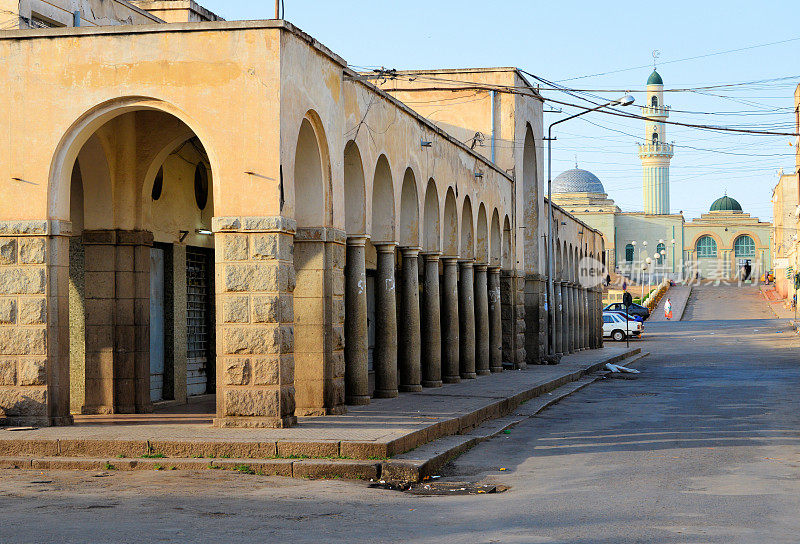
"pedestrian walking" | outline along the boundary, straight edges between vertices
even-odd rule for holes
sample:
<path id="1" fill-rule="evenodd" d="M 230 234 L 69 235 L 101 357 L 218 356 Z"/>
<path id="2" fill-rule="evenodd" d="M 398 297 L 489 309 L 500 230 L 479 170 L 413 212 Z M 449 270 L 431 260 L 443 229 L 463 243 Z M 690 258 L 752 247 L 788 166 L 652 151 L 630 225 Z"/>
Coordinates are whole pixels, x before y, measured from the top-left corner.
<path id="1" fill-rule="evenodd" d="M 667 298 L 664 308 L 665 317 L 668 321 L 672 319 L 672 307 L 671 302 L 669 298 Z"/>

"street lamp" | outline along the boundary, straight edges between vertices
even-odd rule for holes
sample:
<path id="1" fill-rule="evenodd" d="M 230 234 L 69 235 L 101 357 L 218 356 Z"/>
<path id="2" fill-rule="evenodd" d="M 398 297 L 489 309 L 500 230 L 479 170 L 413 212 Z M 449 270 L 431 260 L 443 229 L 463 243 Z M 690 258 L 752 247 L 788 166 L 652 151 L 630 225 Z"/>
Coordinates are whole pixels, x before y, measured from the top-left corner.
<path id="1" fill-rule="evenodd" d="M 630 106 L 636 101 L 630 93 L 620 98 L 556 121 L 550 124 L 548 130 L 548 202 L 548 253 L 547 266 L 548 288 L 547 296 L 548 306 L 549 354 L 554 356 L 554 327 L 555 315 L 553 307 L 554 281 L 553 275 L 554 269 L 553 213 L 552 190 L 552 132 L 554 126 L 586 114 L 611 106 Z"/>

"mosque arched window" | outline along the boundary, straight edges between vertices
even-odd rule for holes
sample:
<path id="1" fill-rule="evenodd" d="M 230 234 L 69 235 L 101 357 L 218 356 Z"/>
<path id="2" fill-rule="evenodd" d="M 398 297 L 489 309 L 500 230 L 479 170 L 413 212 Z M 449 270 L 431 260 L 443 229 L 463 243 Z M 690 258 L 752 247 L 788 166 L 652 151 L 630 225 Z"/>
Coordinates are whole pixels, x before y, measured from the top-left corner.
<path id="1" fill-rule="evenodd" d="M 632 262 L 634 258 L 634 246 L 630 243 L 626 245 L 625 250 L 625 258 L 626 262 Z"/>
<path id="2" fill-rule="evenodd" d="M 658 143 L 658 134 L 657 132 L 653 132 L 652 135 L 652 143 L 653 145 L 657 145 Z"/>
<path id="3" fill-rule="evenodd" d="M 697 240 L 696 246 L 697 256 L 700 258 L 713 258 L 717 257 L 717 245 L 715 240 L 710 235 L 703 235 Z"/>
<path id="4" fill-rule="evenodd" d="M 663 254 L 662 255 L 662 251 L 666 251 L 666 247 L 664 243 L 659 243 L 657 246 L 656 250 L 658 255 L 657 260 L 660 261 L 665 257 L 665 253 Z"/>
<path id="5" fill-rule="evenodd" d="M 734 246 L 735 257 L 740 258 L 754 258 L 756 254 L 756 248 L 754 240 L 749 235 L 743 235 L 736 239 Z"/>
<path id="6" fill-rule="evenodd" d="M 659 107 L 658 106 L 658 100 L 657 96 L 652 96 L 651 101 L 651 106 L 655 108 Z"/>

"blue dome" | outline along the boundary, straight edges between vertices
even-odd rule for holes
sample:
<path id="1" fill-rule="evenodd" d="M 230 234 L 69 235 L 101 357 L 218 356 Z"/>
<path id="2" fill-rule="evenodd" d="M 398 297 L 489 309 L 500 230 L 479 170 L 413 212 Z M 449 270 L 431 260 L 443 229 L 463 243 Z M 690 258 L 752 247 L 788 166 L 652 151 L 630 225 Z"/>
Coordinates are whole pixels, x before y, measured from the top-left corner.
<path id="1" fill-rule="evenodd" d="M 604 194 L 605 192 L 603 185 L 595 175 L 588 171 L 576 168 L 562 173 L 553 180 L 552 185 L 552 193 L 593 193 Z"/>

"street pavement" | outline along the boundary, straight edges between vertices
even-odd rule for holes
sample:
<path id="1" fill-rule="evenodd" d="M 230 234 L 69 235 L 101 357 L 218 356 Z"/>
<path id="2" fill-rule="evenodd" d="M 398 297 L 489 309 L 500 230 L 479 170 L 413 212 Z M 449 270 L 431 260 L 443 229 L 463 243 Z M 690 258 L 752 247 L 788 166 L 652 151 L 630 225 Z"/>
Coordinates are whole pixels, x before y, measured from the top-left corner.
<path id="1" fill-rule="evenodd" d="M 4 543 L 248 542 L 623 543 L 797 543 L 800 539 L 800 374 L 798 337 L 768 310 L 756 287 L 704 286 L 694 289 L 683 322 L 647 324 L 645 338 L 636 343 L 652 353 L 637 365 L 643 373 L 633 380 L 605 379 L 591 385 L 496 438 L 482 443 L 443 469 L 441 481 L 502 484 L 510 487 L 505 493 L 423 498 L 395 491 L 372 489 L 364 482 L 290 480 L 224 472 L 152 472 L 120 473 L 0 471 L 0 541 Z"/>

